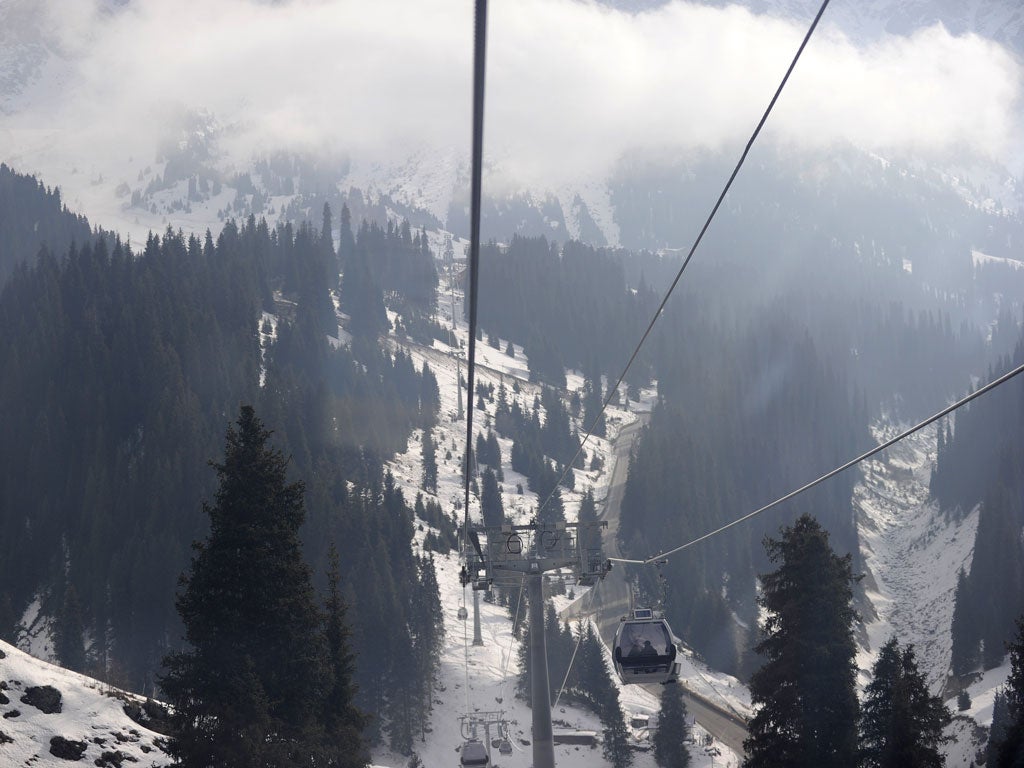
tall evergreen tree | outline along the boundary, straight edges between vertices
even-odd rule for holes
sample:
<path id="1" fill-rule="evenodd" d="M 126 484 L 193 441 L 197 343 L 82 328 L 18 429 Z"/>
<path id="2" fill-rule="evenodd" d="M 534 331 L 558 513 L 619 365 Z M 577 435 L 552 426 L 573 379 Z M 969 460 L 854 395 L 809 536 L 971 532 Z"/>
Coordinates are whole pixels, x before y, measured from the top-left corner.
<path id="1" fill-rule="evenodd" d="M 55 648 L 58 659 L 61 665 L 68 669 L 79 672 L 85 672 L 86 656 L 83 638 L 83 620 L 81 607 L 76 589 L 73 584 L 68 584 L 65 589 L 63 604 L 58 616 L 56 628 Z"/>
<path id="2" fill-rule="evenodd" d="M 778 540 L 766 539 L 767 556 L 779 568 L 763 576 L 763 594 L 758 600 L 768 613 L 763 629 L 763 638 L 756 649 L 767 661 L 751 678 L 751 697 L 758 711 L 750 723 L 745 765 L 751 768 L 842 768 L 856 764 L 858 704 L 855 687 L 856 665 L 852 623 L 856 615 L 851 605 L 853 577 L 850 554 L 839 558 L 830 547 L 827 533 L 810 515 L 802 515 L 793 526 L 784 528 Z"/>
<path id="3" fill-rule="evenodd" d="M 989 738 L 986 747 L 986 763 L 995 765 L 999 749 L 1006 739 L 1010 726 L 1010 719 L 1005 692 L 1001 688 L 996 690 L 993 702 L 993 712 L 991 725 L 989 731 Z"/>
<path id="4" fill-rule="evenodd" d="M 343 272 L 346 268 L 355 250 L 355 240 L 352 228 L 351 215 L 347 204 L 343 204 L 340 216 L 340 227 L 338 249 L 337 248 L 339 266 Z"/>
<path id="5" fill-rule="evenodd" d="M 422 468 L 422 488 L 426 491 L 433 493 L 437 493 L 437 486 L 438 470 L 436 456 L 436 446 L 434 442 L 429 428 L 424 428 L 422 433 L 421 442 Z"/>
<path id="6" fill-rule="evenodd" d="M 321 707 L 320 717 L 324 727 L 325 747 L 328 754 L 328 765 L 338 768 L 360 768 L 368 763 L 369 756 L 363 743 L 361 733 L 366 724 L 366 718 L 355 705 L 356 686 L 353 681 L 355 659 L 350 647 L 350 633 L 346 619 L 347 607 L 340 591 L 340 572 L 338 551 L 332 542 L 329 552 L 328 593 L 325 605 L 325 624 L 324 635 L 326 647 L 327 684 Z"/>
<path id="7" fill-rule="evenodd" d="M 895 635 L 881 649 L 872 671 L 873 679 L 866 689 L 861 722 L 862 765 L 866 768 L 938 768 L 945 763 L 938 746 L 949 740 L 942 733 L 953 717 L 939 697 L 931 695 L 917 666 L 912 644 L 901 650 Z"/>
<path id="8" fill-rule="evenodd" d="M 995 746 L 996 759 L 995 764 L 996 768 L 1021 768 L 1024 764 L 1024 617 L 1019 617 L 1016 621 L 1016 636 L 1008 646 L 1011 667 L 1005 689 L 1006 706 L 1008 723 L 1004 739 Z M 990 743 L 990 753 L 994 746 Z"/>
<path id="9" fill-rule="evenodd" d="M 953 673 L 958 676 L 965 675 L 975 669 L 979 661 L 978 654 L 979 641 L 971 597 L 970 585 L 964 570 L 961 566 L 958 576 L 954 600 L 954 609 L 951 626 L 952 643 L 951 664 Z"/>
<path id="10" fill-rule="evenodd" d="M 687 768 L 690 764 L 690 757 L 686 742 L 689 731 L 686 722 L 686 709 L 680 685 L 666 685 L 662 687 L 659 717 L 653 740 L 655 761 L 662 768 Z"/>
<path id="11" fill-rule="evenodd" d="M 0 593 L 0 639 L 13 644 L 16 639 L 16 627 L 17 621 L 12 603 L 9 596 L 5 593 Z"/>
<path id="12" fill-rule="evenodd" d="M 481 474 L 481 490 L 480 499 L 481 511 L 485 526 L 499 526 L 503 524 L 505 519 L 502 497 L 495 472 L 488 465 Z"/>
<path id="13" fill-rule="evenodd" d="M 215 766 L 307 766 L 323 757 L 323 729 L 317 718 L 324 692 L 324 642 L 309 569 L 303 561 L 298 533 L 304 518 L 302 483 L 286 483 L 287 458 L 267 445 L 269 436 L 251 406 L 242 406 L 236 426 L 228 429 L 223 463 L 214 465 L 220 481 L 213 506 L 203 505 L 211 526 L 206 541 L 196 543 L 189 574 L 183 576 L 177 606 L 190 648 L 167 655 L 161 685 L 173 710 L 174 737 L 168 749 L 181 765 L 191 768 Z"/>

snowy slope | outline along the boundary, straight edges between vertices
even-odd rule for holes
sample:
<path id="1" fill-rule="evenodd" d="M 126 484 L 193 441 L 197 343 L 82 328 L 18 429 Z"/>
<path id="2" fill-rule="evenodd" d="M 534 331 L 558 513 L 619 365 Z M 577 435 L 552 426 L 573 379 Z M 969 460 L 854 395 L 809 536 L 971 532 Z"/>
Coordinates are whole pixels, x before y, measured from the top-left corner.
<path id="1" fill-rule="evenodd" d="M 6 643 L 0 642 L 0 713 L 0 765 L 12 768 L 19 766 L 65 766 L 68 761 L 51 753 L 51 739 L 59 737 L 82 744 L 85 748 L 82 759 L 88 765 L 113 766 L 122 760 L 145 768 L 171 765 L 171 759 L 163 750 L 163 736 L 132 720 L 124 711 L 127 703 L 141 705 L 145 700 L 79 674 L 65 670 L 34 658 Z M 28 689 L 37 686 L 51 686 L 61 693 L 61 711 L 48 714 L 22 700 Z"/>
<path id="2" fill-rule="evenodd" d="M 957 713 L 954 692 L 947 687 L 951 655 L 951 626 L 957 576 L 961 567 L 970 571 L 978 519 L 977 507 L 962 517 L 945 515 L 928 498 L 928 484 L 935 455 L 936 429 L 934 425 L 910 437 L 865 464 L 863 480 L 854 488 L 862 553 L 866 567 L 865 594 L 875 615 L 865 615 L 866 637 L 862 637 L 858 660 L 860 686 L 870 681 L 869 672 L 877 651 L 894 633 L 902 644 L 914 643 L 919 665 L 932 693 L 942 695 L 957 718 L 948 732 L 956 736 L 956 741 L 944 748 L 949 766 L 968 766 L 985 743 L 995 690 L 1007 681 L 1008 664 L 983 674 L 967 688 L 972 702 L 968 711 Z M 875 426 L 874 435 L 881 443 L 903 428 Z"/>

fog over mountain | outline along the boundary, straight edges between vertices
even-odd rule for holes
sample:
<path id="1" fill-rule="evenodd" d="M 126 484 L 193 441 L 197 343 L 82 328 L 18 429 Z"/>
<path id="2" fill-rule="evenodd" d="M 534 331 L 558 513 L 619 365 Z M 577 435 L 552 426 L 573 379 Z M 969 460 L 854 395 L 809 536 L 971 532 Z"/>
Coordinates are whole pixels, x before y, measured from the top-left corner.
<path id="1" fill-rule="evenodd" d="M 190 161 L 224 180 L 252 168 L 254 158 L 285 152 L 316 160 L 329 183 L 383 192 L 404 205 L 427 210 L 444 226 L 451 204 L 463 195 L 469 122 L 471 6 L 446 0 L 410 4 L 389 0 L 362 7 L 327 0 L 125 3 L 4 0 L 0 4 L 0 159 L 57 184 L 92 217 L 143 232 L 172 213 L 169 204 L 150 199 L 152 178 L 175 150 L 190 146 Z M 492 7 L 490 21 L 485 190 L 495 200 L 518 194 L 558 197 L 565 218 L 578 194 L 607 240 L 617 239 L 603 184 L 627 156 L 653 160 L 700 151 L 736 155 L 774 90 L 814 13 L 807 2 L 751 2 L 748 6 L 675 2 L 595 4 L 566 0 L 526 0 Z M 913 157 L 932 165 L 992 163 L 1020 168 L 1021 120 L 1020 10 L 1012 3 L 925 6 L 885 3 L 858 4 L 856 12 L 836 2 L 799 65 L 765 132 L 766 143 L 819 150 L 848 145 L 889 157 Z M 567 234 L 582 234 L 575 220 Z"/>

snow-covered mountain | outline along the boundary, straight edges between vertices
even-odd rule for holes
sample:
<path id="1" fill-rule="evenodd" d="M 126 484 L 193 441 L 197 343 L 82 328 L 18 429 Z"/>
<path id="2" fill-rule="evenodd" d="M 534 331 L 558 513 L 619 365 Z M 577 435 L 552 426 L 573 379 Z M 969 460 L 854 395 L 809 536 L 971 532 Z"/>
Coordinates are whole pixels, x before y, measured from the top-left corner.
<path id="1" fill-rule="evenodd" d="M 417 113 L 375 116 L 374 75 L 343 74 L 367 82 L 371 95 L 351 96 L 351 110 L 324 107 L 316 122 L 340 125 L 336 142 L 329 127 L 292 125 L 296 118 L 276 104 L 266 111 L 252 108 L 254 98 L 291 103 L 300 114 L 320 109 L 318 91 L 295 81 L 299 73 L 287 69 L 289 81 L 235 95 L 229 78 L 206 93 L 207 83 L 221 83 L 215 74 L 195 70 L 208 61 L 198 56 L 180 75 L 196 78 L 194 101 L 180 85 L 164 100 L 141 96 L 161 85 L 142 62 L 108 49 L 144 45 L 166 17 L 137 3 L 108 0 L 62 4 L 24 0 L 0 0 L 0 159 L 61 186 L 67 202 L 107 226 L 142 240 L 148 231 L 217 229 L 224 219 L 254 214 L 275 221 L 318 215 L 322 203 L 348 201 L 356 218 L 407 217 L 413 225 L 467 234 L 467 144 L 451 114 L 461 102 L 439 97 L 411 108 Z M 538 154 L 522 135 L 501 133 L 512 121 L 504 114 L 489 123 L 486 235 L 502 240 L 519 233 L 634 247 L 684 246 L 662 235 L 644 243 L 626 235 L 631 224 L 616 193 L 626 181 L 632 194 L 659 195 L 657 186 L 637 186 L 632 162 L 617 153 L 641 142 L 653 165 L 687 163 L 687 156 L 668 147 L 690 122 L 707 127 L 682 141 L 730 157 L 757 117 L 741 105 L 766 98 L 774 74 L 745 98 L 738 82 L 734 114 L 715 117 L 713 93 L 696 122 L 664 111 L 664 102 L 682 100 L 656 91 L 633 104 L 611 105 L 600 127 L 593 121 L 554 132 L 551 150 Z M 1017 2 L 877 2 L 834 4 L 825 16 L 829 29 L 841 31 L 854 47 L 832 40 L 830 50 L 850 59 L 837 66 L 895 73 L 933 63 L 926 58 L 962 54 L 947 41 L 909 53 L 897 42 L 940 21 L 953 36 L 971 33 L 1024 56 L 1024 13 Z M 721 0 L 709 0 L 704 17 L 693 13 L 694 4 L 618 0 L 607 4 L 619 10 L 655 12 L 667 5 L 680 9 L 672 22 L 738 26 L 736 35 L 790 36 L 814 12 L 815 0 L 749 0 L 744 5 L 754 15 L 740 18 Z M 988 159 L 971 152 L 886 155 L 905 167 L 938 169 L 954 184 L 1001 190 L 1024 157 L 1024 148 L 1018 147 Z M 425 126 L 422 134 L 411 127 L 397 143 L 377 146 L 361 137 L 346 141 L 350 125 L 372 120 Z M 981 88 L 997 75 L 1018 84 L 1008 60 L 979 45 L 986 63 L 976 74 Z M 957 131 L 966 139 L 1006 118 L 986 105 L 964 106 L 961 111 L 986 110 Z M 545 123 L 571 124 L 572 108 L 564 116 L 551 104 L 521 129 L 545 137 Z M 571 172 L 544 175 L 576 143 L 582 156 L 594 155 L 592 167 L 574 158 Z M 527 94 L 503 108 L 518 113 L 553 96 Z M 242 78 L 260 59 L 240 56 L 229 75 Z M 871 136 L 893 130 L 872 116 L 863 128 Z M 994 195 L 1005 208 L 1020 209 L 1020 193 Z M 608 98 L 625 99 L 632 90 L 611 82 Z M 629 33 L 641 39 L 656 32 L 639 21 Z M 623 84 L 636 76 L 638 88 L 651 73 L 622 71 Z M 563 85 L 567 100 L 581 89 L 578 80 Z M 437 56 L 453 56 L 448 38 L 438 44 Z M 790 40 L 772 37 L 775 51 L 788 52 Z M 495 99 L 508 89 L 498 72 Z M 329 101 L 347 103 L 344 86 Z M 285 24 L 293 17 L 283 16 L 261 22 Z M 136 126 L 126 134 L 115 129 L 125 122 Z M 1013 92 L 996 91 L 1003 101 L 1013 100 Z M 253 80 L 269 79 L 264 69 L 256 70 Z M 503 27 L 495 26 L 496 45 L 501 45 Z M 923 82 L 912 90 L 925 93 L 932 87 Z M 231 27 L 216 15 L 206 22 Z M 398 129 L 390 124 L 378 126 L 383 134 Z M 873 101 L 902 98 L 878 93 Z M 583 16 L 586 23 L 601 23 L 600 17 Z M 211 46 L 217 38 L 205 37 L 200 45 Z M 841 109 L 841 122 L 855 122 Z M 780 19 L 793 25 L 783 34 Z M 813 100 L 804 109 L 823 109 Z"/>

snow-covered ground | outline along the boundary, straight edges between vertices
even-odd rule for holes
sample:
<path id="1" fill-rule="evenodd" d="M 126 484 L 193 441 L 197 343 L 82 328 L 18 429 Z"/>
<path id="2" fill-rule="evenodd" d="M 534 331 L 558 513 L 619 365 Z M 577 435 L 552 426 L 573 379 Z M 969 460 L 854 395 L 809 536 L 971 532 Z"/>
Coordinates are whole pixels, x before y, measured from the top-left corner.
<path id="1" fill-rule="evenodd" d="M 472 645 L 472 591 L 461 587 L 458 576 L 461 565 L 457 554 L 435 558 L 444 614 L 446 637 L 429 733 L 414 749 L 426 767 L 456 765 L 463 736 L 460 730 L 460 717 L 467 713 L 502 712 L 509 726 L 514 751 L 508 757 L 493 753 L 494 762 L 503 768 L 526 768 L 532 764 L 532 747 L 522 742 L 531 742 L 531 710 L 514 695 L 519 643 L 512 635 L 512 625 L 507 608 L 480 600 L 482 646 Z M 555 751 L 556 764 L 562 768 L 592 768 L 606 764 L 600 746 L 556 745 Z M 556 733 L 568 730 L 603 731 L 599 719 L 588 711 L 559 702 L 553 714 Z M 648 717 L 655 722 L 658 709 L 658 701 L 640 687 L 631 686 L 621 689 L 621 702 L 628 719 Z M 708 764 L 713 756 L 717 766 L 739 766 L 739 760 L 718 742 L 706 748 L 696 743 L 690 747 L 694 766 Z M 410 758 L 380 749 L 374 752 L 374 764 L 388 768 L 404 768 Z M 637 750 L 633 764 L 635 768 L 654 768 L 653 752 Z M 644 728 L 630 729 L 641 745 Z M 459 607 L 467 607 L 468 621 L 458 619 Z M 703 740 L 705 733 L 697 726 L 693 732 L 697 740 Z M 419 532 L 417 538 L 421 543 L 424 532 Z M 716 748 L 720 754 L 709 754 Z"/>
<path id="2" fill-rule="evenodd" d="M 125 712 L 125 705 L 130 702 L 140 705 L 144 700 L 79 674 L 62 669 L 31 656 L 4 642 L 0 642 L 0 754 L 0 765 L 11 768 L 30 765 L 36 768 L 67 765 L 68 761 L 51 753 L 51 739 L 58 737 L 84 745 L 83 764 L 113 767 L 122 761 L 146 768 L 170 765 L 171 759 L 163 750 L 163 737 L 132 720 Z M 61 711 L 48 714 L 21 700 L 30 687 L 51 686 L 61 693 Z"/>
<path id="3" fill-rule="evenodd" d="M 961 567 L 970 570 L 979 511 L 975 509 L 964 517 L 945 515 L 929 500 L 928 485 L 935 454 L 936 430 L 934 425 L 906 439 L 864 465 L 863 479 L 854 489 L 862 551 L 867 569 L 865 592 L 877 616 L 865 616 L 866 636 L 858 654 L 861 687 L 871 680 L 869 672 L 879 649 L 894 633 L 902 645 L 913 643 L 920 669 L 934 694 L 945 691 L 951 656 L 951 625 L 957 576 Z M 991 724 L 994 691 L 1005 682 L 1009 669 L 1006 665 L 988 672 L 968 688 L 972 703 L 967 711 L 958 714 L 955 699 L 945 702 L 958 717 L 949 732 L 955 734 L 958 740 L 945 748 L 948 766 L 970 765 L 983 742 L 984 733 L 977 728 Z M 874 434 L 880 442 L 898 432 L 900 427 L 875 427 Z"/>

